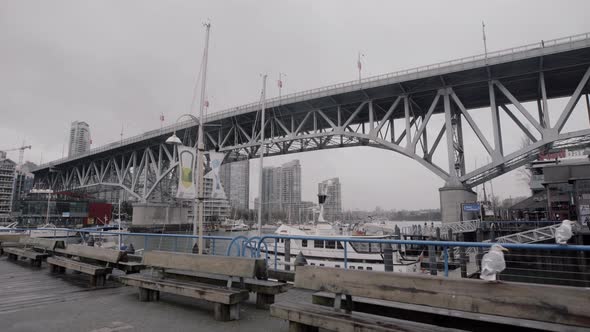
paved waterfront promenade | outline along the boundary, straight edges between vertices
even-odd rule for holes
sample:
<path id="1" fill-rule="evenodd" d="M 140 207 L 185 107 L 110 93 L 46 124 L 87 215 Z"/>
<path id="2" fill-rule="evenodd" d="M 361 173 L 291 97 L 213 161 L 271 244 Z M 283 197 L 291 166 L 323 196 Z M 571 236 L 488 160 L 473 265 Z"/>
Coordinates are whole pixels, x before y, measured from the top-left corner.
<path id="1" fill-rule="evenodd" d="M 31 268 L 27 262 L 9 263 L 5 257 L 0 257 L 0 332 L 57 331 L 113 332 L 118 331 L 255 331 L 288 331 L 288 323 L 271 317 L 268 310 L 259 310 L 255 308 L 255 297 L 252 293 L 250 301 L 241 305 L 240 321 L 222 322 L 215 321 L 213 317 L 213 306 L 206 302 L 163 293 L 160 302 L 139 302 L 136 289 L 122 286 L 112 281 L 107 281 L 107 288 L 95 289 L 88 288 L 88 276 L 72 274 L 69 270 L 65 276 L 51 275 L 45 263 L 41 269 Z M 286 296 L 293 297 L 305 297 L 311 295 L 291 291 L 277 296 L 277 302 Z"/>

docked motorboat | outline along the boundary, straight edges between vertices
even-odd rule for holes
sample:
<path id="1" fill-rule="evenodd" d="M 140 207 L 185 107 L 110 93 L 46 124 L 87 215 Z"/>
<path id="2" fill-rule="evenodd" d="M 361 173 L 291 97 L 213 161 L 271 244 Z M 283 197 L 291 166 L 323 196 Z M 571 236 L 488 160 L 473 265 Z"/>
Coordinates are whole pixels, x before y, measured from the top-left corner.
<path id="1" fill-rule="evenodd" d="M 303 227 L 295 227 L 287 225 L 282 225 L 275 231 L 275 235 L 305 237 L 296 239 L 288 239 L 280 238 L 274 241 L 270 240 L 265 242 L 267 246 L 262 246 L 261 250 L 269 254 L 269 264 L 274 264 L 275 254 L 277 268 L 282 268 L 286 265 L 293 265 L 296 257 L 300 252 L 304 257 L 309 265 L 362 270 L 385 271 L 386 263 L 394 272 L 409 273 L 418 273 L 420 269 L 420 258 L 411 259 L 405 258 L 403 246 L 394 246 L 377 243 L 357 241 L 361 239 L 371 240 L 386 239 L 391 239 L 392 236 L 383 235 L 347 234 L 347 227 L 341 223 L 333 225 L 325 221 L 323 217 L 324 204 L 327 196 L 324 188 L 323 192 L 318 195 L 320 210 L 317 222 L 313 225 L 308 224 Z M 290 259 L 285 259 L 285 241 L 290 241 Z M 385 251 L 391 252 L 391 259 L 385 262 Z M 344 239 L 352 239 L 355 241 L 348 241 Z"/>
<path id="2" fill-rule="evenodd" d="M 222 223 L 220 227 L 221 228 L 228 232 L 241 232 L 248 231 L 250 230 L 249 226 L 245 224 L 242 220 L 231 220 L 229 219 Z"/>
<path id="3" fill-rule="evenodd" d="M 20 231 L 17 229 L 18 222 L 14 222 L 4 226 L 0 226 L 0 233 L 16 233 Z"/>
<path id="4" fill-rule="evenodd" d="M 55 226 L 54 224 L 49 223 L 35 229 L 30 230 L 30 238 L 60 238 L 73 237 L 77 236 L 77 232 L 71 230 L 67 228 L 60 228 Z"/>
<path id="5" fill-rule="evenodd" d="M 334 229 L 330 223 L 319 223 L 309 231 L 286 225 L 281 226 L 276 230 L 275 235 L 294 236 L 304 236 L 308 239 L 290 239 L 290 259 L 287 264 L 293 264 L 297 255 L 300 251 L 310 265 L 341 268 L 345 268 L 344 259 L 346 250 L 347 265 L 349 269 L 385 271 L 384 252 L 384 246 L 378 243 L 356 242 L 359 239 L 375 240 L 380 239 L 391 239 L 391 236 L 345 236 L 338 234 L 338 230 Z M 402 248 L 392 248 L 392 255 L 391 264 L 394 272 L 415 273 L 420 272 L 420 262 L 418 258 L 412 259 L 406 258 Z M 285 267 L 285 239 L 278 239 L 276 244 L 277 266 L 280 269 Z M 271 241 L 267 241 L 267 245 L 260 249 L 270 255 L 269 263 L 274 265 L 275 244 Z M 343 241 L 343 237 L 354 239 L 355 242 Z"/>

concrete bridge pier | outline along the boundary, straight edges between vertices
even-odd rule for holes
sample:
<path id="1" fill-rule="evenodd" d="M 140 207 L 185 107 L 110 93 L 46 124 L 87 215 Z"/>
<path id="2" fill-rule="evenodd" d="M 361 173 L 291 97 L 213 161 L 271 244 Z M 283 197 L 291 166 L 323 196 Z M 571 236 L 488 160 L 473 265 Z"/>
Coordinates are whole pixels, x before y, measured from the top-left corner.
<path id="1" fill-rule="evenodd" d="M 463 220 L 477 219 L 477 214 L 469 212 L 462 213 L 462 203 L 474 203 L 477 199 L 477 194 L 470 189 L 459 183 L 455 184 L 448 183 L 443 187 L 439 189 L 440 196 L 441 216 L 442 223 L 448 223 L 457 222 Z"/>

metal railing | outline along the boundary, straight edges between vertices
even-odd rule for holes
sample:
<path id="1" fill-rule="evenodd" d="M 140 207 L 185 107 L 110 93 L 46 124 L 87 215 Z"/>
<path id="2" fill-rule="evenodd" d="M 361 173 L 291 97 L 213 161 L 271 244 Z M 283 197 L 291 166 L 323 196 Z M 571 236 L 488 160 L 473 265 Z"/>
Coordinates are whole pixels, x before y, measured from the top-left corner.
<path id="1" fill-rule="evenodd" d="M 590 39 L 590 32 L 548 40 L 516 47 L 461 58 L 397 71 L 345 82 L 293 93 L 273 98 L 267 99 L 267 104 L 270 105 L 283 101 L 313 94 L 347 87 L 362 86 L 368 83 L 373 83 L 381 80 L 399 77 L 410 74 L 415 74 L 431 70 L 485 60 L 489 61 L 492 58 L 524 52 L 535 49 L 539 49 L 553 46 L 569 44 L 579 41 Z M 159 136 L 173 131 L 190 127 L 194 125 L 194 121 L 190 120 L 166 126 L 160 129 L 151 130 L 129 138 L 104 145 L 77 156 L 61 158 L 38 166 L 34 171 L 49 167 L 68 161 L 74 160 L 143 140 Z M 217 119 L 223 118 L 230 114 L 234 114 L 244 110 L 259 107 L 260 101 L 251 103 L 211 113 L 206 116 L 204 123 Z"/>
<path id="2" fill-rule="evenodd" d="M 269 268 L 291 270 L 294 259 L 300 251 L 308 253 L 307 260 L 312 264 L 350 269 L 376 270 L 376 265 L 371 265 L 366 258 L 360 258 L 359 253 L 371 253 L 380 260 L 381 270 L 387 265 L 387 255 L 396 255 L 401 261 L 391 258 L 392 270 L 399 272 L 424 273 L 452 278 L 476 278 L 479 274 L 482 257 L 494 243 L 482 242 L 433 241 L 381 238 L 268 235 L 248 237 L 243 235 L 233 237 L 211 235 L 204 236 L 205 252 L 211 255 L 260 257 L 266 259 Z M 509 252 L 505 254 L 506 268 L 499 276 L 500 280 L 590 287 L 590 245 L 529 244 L 513 243 L 501 243 Z M 197 236 L 181 234 L 165 234 L 118 232 L 78 229 L 67 229 L 65 236 L 68 243 L 88 242 L 92 238 L 96 242 L 108 243 L 114 241 L 123 244 L 123 250 L 132 244 L 136 253 L 153 250 L 194 253 Z M 287 241 L 290 245 L 292 259 L 285 260 L 285 250 Z M 32 229 L 12 229 L 4 231 L 31 233 Z M 57 238 L 64 230 L 48 228 Z M 301 249 L 305 240 L 307 249 Z"/>

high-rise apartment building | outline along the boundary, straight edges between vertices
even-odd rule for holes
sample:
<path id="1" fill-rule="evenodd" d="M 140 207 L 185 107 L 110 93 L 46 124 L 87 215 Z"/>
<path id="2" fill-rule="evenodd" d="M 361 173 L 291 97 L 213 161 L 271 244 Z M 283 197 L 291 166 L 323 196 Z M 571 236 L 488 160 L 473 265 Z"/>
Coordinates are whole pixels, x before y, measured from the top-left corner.
<path id="1" fill-rule="evenodd" d="M 14 202 L 16 167 L 16 163 L 11 160 L 6 158 L 6 154 L 0 151 L 0 222 L 6 222 L 10 220 L 10 217 L 13 210 Z"/>
<path id="2" fill-rule="evenodd" d="M 301 166 L 299 160 L 294 160 L 279 167 L 268 167 L 263 169 L 263 178 L 262 199 L 263 217 L 267 220 L 282 219 L 289 222 L 300 222 L 301 194 Z"/>
<path id="3" fill-rule="evenodd" d="M 232 208 L 235 209 L 244 211 L 249 209 L 249 160 L 243 160 L 230 163 L 222 164 L 220 168 L 220 177 L 224 190 Z"/>
<path id="4" fill-rule="evenodd" d="M 332 222 L 340 219 L 342 214 L 341 193 L 341 185 L 338 178 L 332 178 L 319 183 L 318 186 L 318 194 L 326 194 L 327 196 L 326 200 L 324 204 L 324 220 Z"/>
<path id="5" fill-rule="evenodd" d="M 69 144 L 68 157 L 72 157 L 81 154 L 90 150 L 90 142 L 91 144 L 89 126 L 86 122 L 80 121 L 75 121 L 71 124 Z"/>

